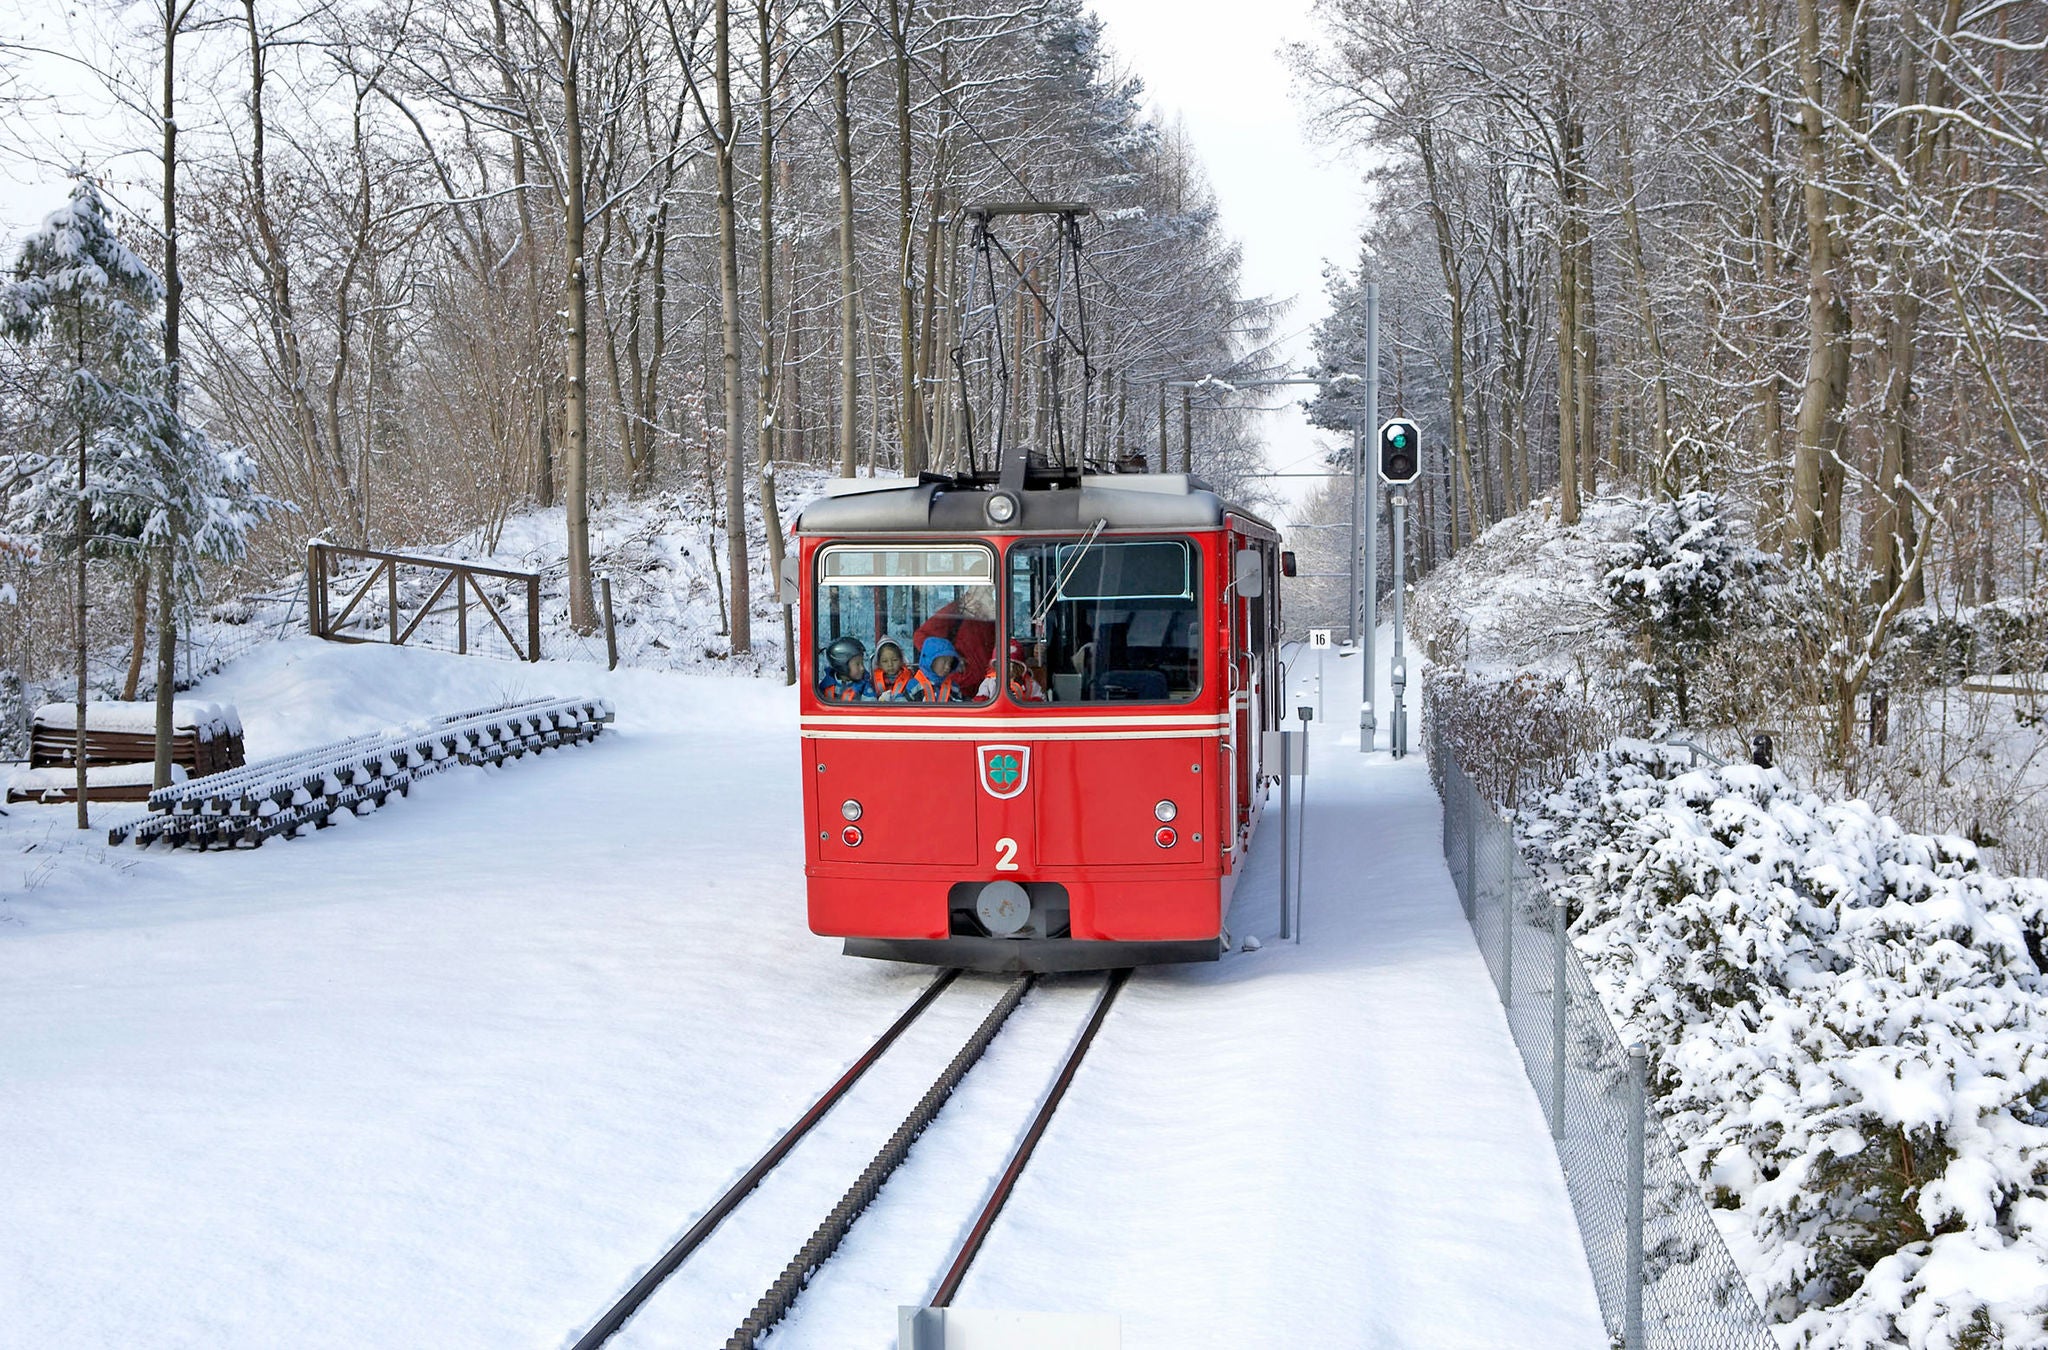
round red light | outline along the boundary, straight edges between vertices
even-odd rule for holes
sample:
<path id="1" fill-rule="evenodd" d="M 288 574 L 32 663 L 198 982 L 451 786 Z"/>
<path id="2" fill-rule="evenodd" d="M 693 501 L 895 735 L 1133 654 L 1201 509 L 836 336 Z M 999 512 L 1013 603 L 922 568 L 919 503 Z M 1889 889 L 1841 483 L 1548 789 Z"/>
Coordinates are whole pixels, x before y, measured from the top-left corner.
<path id="1" fill-rule="evenodd" d="M 1174 829 L 1170 827 L 1162 827 L 1155 833 L 1155 840 L 1160 848 L 1172 848 L 1177 841 L 1177 835 Z"/>
<path id="2" fill-rule="evenodd" d="M 856 847 L 861 843 L 863 835 L 860 829 L 856 826 L 848 824 L 842 831 L 842 839 L 847 847 Z"/>

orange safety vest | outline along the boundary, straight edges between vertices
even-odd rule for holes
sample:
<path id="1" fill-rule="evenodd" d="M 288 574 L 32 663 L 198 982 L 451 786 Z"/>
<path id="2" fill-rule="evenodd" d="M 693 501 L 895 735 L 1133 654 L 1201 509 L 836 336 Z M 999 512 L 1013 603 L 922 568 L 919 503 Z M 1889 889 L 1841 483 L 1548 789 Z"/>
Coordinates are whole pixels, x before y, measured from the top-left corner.
<path id="1" fill-rule="evenodd" d="M 875 697 L 884 698 L 894 694 L 899 701 L 920 701 L 920 689 L 924 701 L 931 698 L 931 681 L 921 670 L 906 664 L 893 682 L 878 668 L 873 673 L 871 679 Z"/>

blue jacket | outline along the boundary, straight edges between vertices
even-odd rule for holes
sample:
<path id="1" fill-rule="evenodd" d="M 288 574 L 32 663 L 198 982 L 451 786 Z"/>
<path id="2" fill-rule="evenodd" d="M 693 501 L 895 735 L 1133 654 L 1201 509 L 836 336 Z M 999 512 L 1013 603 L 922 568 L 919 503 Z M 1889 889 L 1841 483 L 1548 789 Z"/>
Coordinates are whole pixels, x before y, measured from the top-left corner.
<path id="1" fill-rule="evenodd" d="M 864 676 L 857 680 L 839 678 L 828 668 L 818 682 L 818 694 L 821 700 L 831 702 L 865 701 L 873 697 L 868 677 Z"/>
<path id="2" fill-rule="evenodd" d="M 964 684 L 960 657 L 953 643 L 946 638 L 934 636 L 923 639 L 919 653 L 920 668 L 930 686 L 929 700 L 935 702 L 963 701 L 969 696 Z M 936 661 L 943 657 L 953 658 L 953 668 L 944 676 L 939 675 L 933 668 Z"/>

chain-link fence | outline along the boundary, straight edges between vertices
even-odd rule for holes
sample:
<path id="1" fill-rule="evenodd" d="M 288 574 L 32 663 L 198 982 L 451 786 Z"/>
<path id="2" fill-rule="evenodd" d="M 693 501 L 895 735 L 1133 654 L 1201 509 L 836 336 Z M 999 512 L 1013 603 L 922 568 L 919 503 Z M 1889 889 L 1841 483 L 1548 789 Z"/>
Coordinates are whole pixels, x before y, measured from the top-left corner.
<path id="1" fill-rule="evenodd" d="M 1772 1350 L 1777 1346 L 1720 1235 L 1702 1195 L 1645 1097 L 1643 1051 L 1623 1044 L 1566 935 L 1564 906 L 1523 863 L 1510 826 L 1486 802 L 1456 761 L 1432 738 L 1430 748 L 1444 793 L 1444 851 L 1460 898 L 1502 1000 L 1516 1044 L 1545 1110 L 1613 1345 L 1630 1350 Z"/>

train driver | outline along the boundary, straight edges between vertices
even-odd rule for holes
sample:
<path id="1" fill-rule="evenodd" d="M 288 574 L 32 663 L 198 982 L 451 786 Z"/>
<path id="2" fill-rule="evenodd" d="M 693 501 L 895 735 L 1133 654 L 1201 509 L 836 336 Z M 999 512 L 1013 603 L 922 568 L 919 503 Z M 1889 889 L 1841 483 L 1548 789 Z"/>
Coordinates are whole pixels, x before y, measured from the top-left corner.
<path id="1" fill-rule="evenodd" d="M 875 654 L 876 668 L 871 679 L 870 696 L 882 702 L 927 702 L 934 700 L 934 684 L 924 671 L 906 661 L 906 654 L 909 649 L 907 640 L 890 635 L 879 642 Z"/>
<path id="2" fill-rule="evenodd" d="M 912 637 L 922 658 L 927 640 L 935 637 L 946 639 L 958 661 L 960 669 L 971 672 L 984 670 L 993 655 L 996 647 L 994 588 L 987 586 L 973 586 L 961 590 L 956 599 L 943 605 L 919 626 Z"/>
<path id="3" fill-rule="evenodd" d="M 824 667 L 819 674 L 818 695 L 825 701 L 860 701 L 870 696 L 864 644 L 852 636 L 840 636 L 826 647 Z"/>

